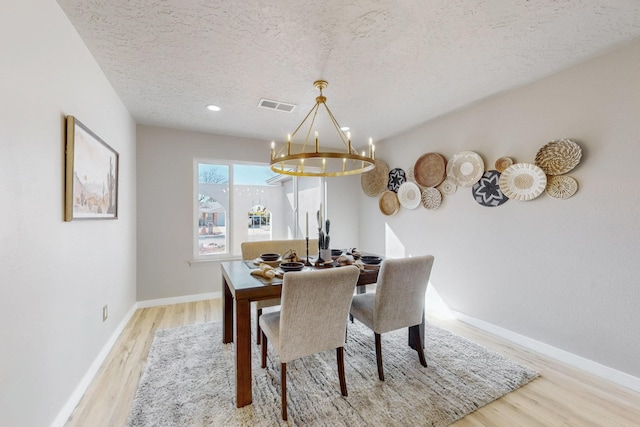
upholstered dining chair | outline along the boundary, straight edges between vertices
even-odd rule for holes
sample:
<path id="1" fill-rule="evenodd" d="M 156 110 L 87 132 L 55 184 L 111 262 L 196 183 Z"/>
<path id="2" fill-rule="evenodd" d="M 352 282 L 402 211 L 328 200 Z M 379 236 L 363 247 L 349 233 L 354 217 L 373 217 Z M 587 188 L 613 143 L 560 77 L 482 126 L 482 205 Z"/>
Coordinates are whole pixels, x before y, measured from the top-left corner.
<path id="1" fill-rule="evenodd" d="M 295 239 L 291 240 L 274 240 L 260 241 L 242 242 L 241 246 L 242 260 L 253 260 L 257 258 L 262 254 L 267 253 L 279 253 L 281 256 L 291 249 L 295 250 L 298 256 L 302 258 L 306 256 L 306 239 Z M 261 315 L 264 308 L 277 306 L 280 305 L 280 298 L 265 300 L 256 302 L 256 319 L 258 319 Z M 318 239 L 309 239 L 309 256 L 315 256 L 318 252 Z M 259 346 L 261 338 L 259 323 L 256 320 L 256 341 Z"/>
<path id="2" fill-rule="evenodd" d="M 320 352 L 336 349 L 339 380 L 342 395 L 347 396 L 347 391 L 344 367 L 344 350 L 346 326 L 349 309 L 359 274 L 359 270 L 355 265 L 329 269 L 285 273 L 281 293 L 281 308 L 279 312 L 264 313 L 259 319 L 262 334 L 261 363 L 262 368 L 266 367 L 268 341 L 279 357 L 281 366 L 281 395 L 282 419 L 287 421 L 286 394 L 286 366 L 288 362 Z"/>
<path id="3" fill-rule="evenodd" d="M 424 307 L 425 295 L 434 259 L 433 255 L 426 255 L 408 258 L 390 259 L 383 261 L 378 274 L 376 291 L 354 296 L 349 314 L 374 331 L 377 364 L 379 379 L 384 382 L 384 375 L 382 359 L 381 334 L 406 327 L 419 328 L 424 318 Z M 412 346 L 417 350 L 421 366 L 428 367 L 424 355 L 422 338 L 419 333 L 413 333 L 414 341 Z"/>

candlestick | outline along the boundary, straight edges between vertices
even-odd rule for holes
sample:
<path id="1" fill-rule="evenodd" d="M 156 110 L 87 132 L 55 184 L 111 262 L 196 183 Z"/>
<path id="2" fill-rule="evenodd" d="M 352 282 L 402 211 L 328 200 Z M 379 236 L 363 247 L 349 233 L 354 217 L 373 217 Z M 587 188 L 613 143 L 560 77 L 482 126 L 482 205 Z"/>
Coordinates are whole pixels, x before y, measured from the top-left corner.
<path id="1" fill-rule="evenodd" d="M 305 266 L 309 266 L 313 265 L 309 262 L 309 237 L 306 237 L 306 257 Z"/>

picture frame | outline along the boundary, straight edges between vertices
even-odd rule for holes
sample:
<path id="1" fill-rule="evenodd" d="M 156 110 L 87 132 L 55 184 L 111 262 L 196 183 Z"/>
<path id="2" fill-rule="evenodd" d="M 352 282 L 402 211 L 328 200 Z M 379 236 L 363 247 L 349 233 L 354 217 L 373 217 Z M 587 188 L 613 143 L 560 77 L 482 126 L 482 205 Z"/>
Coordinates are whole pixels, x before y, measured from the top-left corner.
<path id="1" fill-rule="evenodd" d="M 65 195 L 64 220 L 68 221 L 88 219 L 118 219 L 118 186 L 119 154 L 110 146 L 73 116 L 69 115 L 66 120 L 65 171 Z"/>

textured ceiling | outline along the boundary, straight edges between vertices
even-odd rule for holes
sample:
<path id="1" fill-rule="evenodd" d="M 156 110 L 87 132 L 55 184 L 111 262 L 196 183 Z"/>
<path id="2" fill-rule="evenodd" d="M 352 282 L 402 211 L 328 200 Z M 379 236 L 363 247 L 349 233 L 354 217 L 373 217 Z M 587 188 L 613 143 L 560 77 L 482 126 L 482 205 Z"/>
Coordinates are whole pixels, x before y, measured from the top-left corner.
<path id="1" fill-rule="evenodd" d="M 143 124 L 270 140 L 283 140 L 307 114 L 318 93 L 312 83 L 318 79 L 328 80 L 327 103 L 340 124 L 351 127 L 354 141 L 380 140 L 496 93 L 529 83 L 640 37 L 640 0 L 323 0 L 135 0 L 57 0 L 138 124 Z M 298 105 L 292 113 L 264 109 L 257 106 L 261 97 Z M 212 102 L 223 109 L 215 114 L 204 108 Z"/>

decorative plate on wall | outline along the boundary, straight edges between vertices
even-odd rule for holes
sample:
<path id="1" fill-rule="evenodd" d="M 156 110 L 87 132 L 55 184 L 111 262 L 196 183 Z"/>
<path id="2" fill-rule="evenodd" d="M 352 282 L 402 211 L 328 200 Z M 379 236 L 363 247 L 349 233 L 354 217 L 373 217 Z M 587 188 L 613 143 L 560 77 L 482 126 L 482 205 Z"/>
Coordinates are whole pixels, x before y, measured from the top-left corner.
<path id="1" fill-rule="evenodd" d="M 422 190 L 422 196 L 421 200 L 423 205 L 426 209 L 433 210 L 438 208 L 441 204 L 442 200 L 442 196 L 439 190 L 433 187 L 429 187 Z"/>
<path id="2" fill-rule="evenodd" d="M 361 175 L 361 186 L 365 194 L 370 197 L 377 197 L 386 190 L 387 186 L 389 169 L 387 164 L 383 160 L 377 159 L 375 161 L 375 167 L 373 170 L 366 172 Z"/>
<path id="3" fill-rule="evenodd" d="M 406 178 L 406 181 L 416 183 L 414 172 L 414 167 L 412 166 L 404 169 Z"/>
<path id="4" fill-rule="evenodd" d="M 516 163 L 505 170 L 500 176 L 499 183 L 501 191 L 510 199 L 522 201 L 526 201 L 531 200 L 539 196 L 546 189 L 547 179 L 545 173 L 541 168 L 535 165 L 527 163 Z"/>
<path id="5" fill-rule="evenodd" d="M 471 151 L 464 151 L 457 154 L 447 163 L 446 170 L 447 176 L 452 177 L 457 182 L 458 186 L 466 187 L 470 187 L 480 179 L 484 172 L 484 163 L 480 156 L 476 153 Z"/>
<path id="6" fill-rule="evenodd" d="M 443 195 L 451 195 L 455 193 L 457 189 L 457 181 L 450 177 L 448 177 L 437 187 Z"/>
<path id="7" fill-rule="evenodd" d="M 423 187 L 434 187 L 440 184 L 445 179 L 446 173 L 446 159 L 441 155 L 433 152 L 424 154 L 417 160 L 414 166 L 414 174 L 416 182 Z"/>
<path id="8" fill-rule="evenodd" d="M 389 173 L 387 188 L 392 191 L 397 193 L 399 188 L 406 180 L 406 175 L 404 171 L 400 168 L 393 168 Z"/>
<path id="9" fill-rule="evenodd" d="M 558 199 L 565 199 L 570 197 L 575 194 L 578 188 L 576 180 L 569 176 L 553 176 L 549 177 L 546 188 L 546 193 L 551 197 Z"/>
<path id="10" fill-rule="evenodd" d="M 512 165 L 513 165 L 513 159 L 509 157 L 500 157 L 495 163 L 495 167 L 498 172 L 502 172 Z"/>
<path id="11" fill-rule="evenodd" d="M 390 190 L 386 190 L 381 194 L 379 201 L 379 207 L 381 212 L 385 215 L 389 216 L 393 215 L 398 212 L 400 206 L 398 198 L 396 193 Z"/>
<path id="12" fill-rule="evenodd" d="M 486 171 L 477 183 L 472 186 L 472 194 L 476 202 L 483 206 L 492 207 L 500 206 L 508 200 L 507 196 L 501 191 L 499 182 L 501 174 L 495 170 L 489 170 L 491 171 Z"/>
<path id="13" fill-rule="evenodd" d="M 582 153 L 580 146 L 572 140 L 566 139 L 562 139 L 550 142 L 541 148 L 536 155 L 535 160 L 535 164 L 541 168 L 547 175 L 559 175 L 564 174 L 570 171 L 579 164 Z"/>
<path id="14" fill-rule="evenodd" d="M 408 209 L 414 209 L 420 205 L 421 201 L 421 191 L 417 184 L 408 181 L 402 184 L 399 189 L 397 195 L 400 205 Z"/>

